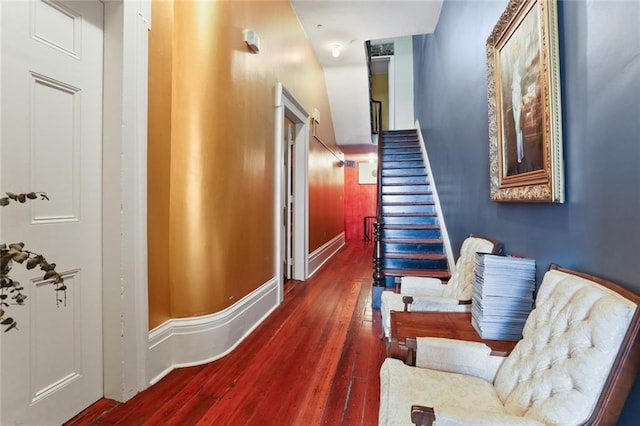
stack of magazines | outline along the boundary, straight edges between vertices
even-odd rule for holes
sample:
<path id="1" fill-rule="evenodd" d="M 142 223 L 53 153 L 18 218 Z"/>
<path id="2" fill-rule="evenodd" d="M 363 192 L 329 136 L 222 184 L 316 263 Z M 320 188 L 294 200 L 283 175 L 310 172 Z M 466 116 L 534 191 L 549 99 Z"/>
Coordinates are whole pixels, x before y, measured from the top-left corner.
<path id="1" fill-rule="evenodd" d="M 473 284 L 472 303 L 472 325 L 483 339 L 516 341 L 521 339 L 524 324 L 533 306 L 535 286 L 535 276 L 536 268 L 534 259 L 511 256 L 477 253 Z"/>

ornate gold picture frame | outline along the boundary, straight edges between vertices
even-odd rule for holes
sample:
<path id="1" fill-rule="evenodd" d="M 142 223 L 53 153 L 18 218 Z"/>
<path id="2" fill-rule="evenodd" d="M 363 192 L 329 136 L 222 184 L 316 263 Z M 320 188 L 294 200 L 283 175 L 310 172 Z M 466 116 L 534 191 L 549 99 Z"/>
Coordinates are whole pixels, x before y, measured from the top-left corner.
<path id="1" fill-rule="evenodd" d="M 487 40 L 488 98 L 488 107 L 490 154 L 490 188 L 492 200 L 500 202 L 541 202 L 564 203 L 564 188 L 560 88 L 558 49 L 557 5 L 555 0 L 511 0 Z"/>

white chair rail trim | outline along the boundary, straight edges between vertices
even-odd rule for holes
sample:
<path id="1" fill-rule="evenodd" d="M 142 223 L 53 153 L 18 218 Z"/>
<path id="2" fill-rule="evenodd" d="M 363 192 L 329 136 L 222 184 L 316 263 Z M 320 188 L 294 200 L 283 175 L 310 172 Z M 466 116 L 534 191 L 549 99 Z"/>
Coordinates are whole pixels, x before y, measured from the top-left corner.
<path id="1" fill-rule="evenodd" d="M 148 341 L 147 375 L 149 385 L 153 385 L 175 368 L 199 365 L 219 359 L 231 352 L 278 306 L 278 279 L 275 277 L 270 280 L 236 303 L 220 312 L 198 317 L 171 319 L 150 331 Z"/>

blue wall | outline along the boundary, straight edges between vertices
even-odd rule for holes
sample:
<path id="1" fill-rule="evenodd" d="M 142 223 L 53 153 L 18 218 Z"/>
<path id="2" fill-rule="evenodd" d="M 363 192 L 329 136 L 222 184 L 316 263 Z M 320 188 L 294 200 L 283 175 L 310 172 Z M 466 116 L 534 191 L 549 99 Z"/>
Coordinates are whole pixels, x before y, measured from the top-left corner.
<path id="1" fill-rule="evenodd" d="M 565 204 L 519 204 L 490 202 L 489 181 L 485 42 L 506 5 L 506 1 L 445 1 L 435 34 L 414 36 L 414 97 L 416 117 L 420 122 L 452 245 L 457 250 L 465 237 L 471 233 L 493 237 L 504 243 L 506 252 L 536 258 L 540 280 L 549 262 L 607 278 L 640 293 L 640 91 L 640 1 L 569 1 L 558 4 L 565 169 Z M 618 424 L 635 425 L 640 417 L 640 380 L 637 379 Z"/>

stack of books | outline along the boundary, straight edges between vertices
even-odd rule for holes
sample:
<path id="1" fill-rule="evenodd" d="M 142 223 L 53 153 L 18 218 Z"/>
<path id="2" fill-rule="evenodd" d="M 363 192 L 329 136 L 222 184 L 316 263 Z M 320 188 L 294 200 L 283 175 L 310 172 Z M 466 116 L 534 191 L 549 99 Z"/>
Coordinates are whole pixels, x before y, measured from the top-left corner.
<path id="1" fill-rule="evenodd" d="M 536 267 L 534 259 L 511 256 L 477 253 L 473 284 L 472 303 L 472 325 L 483 339 L 516 341 L 521 339 L 523 327 L 529 314 L 532 309 L 534 300 Z"/>

